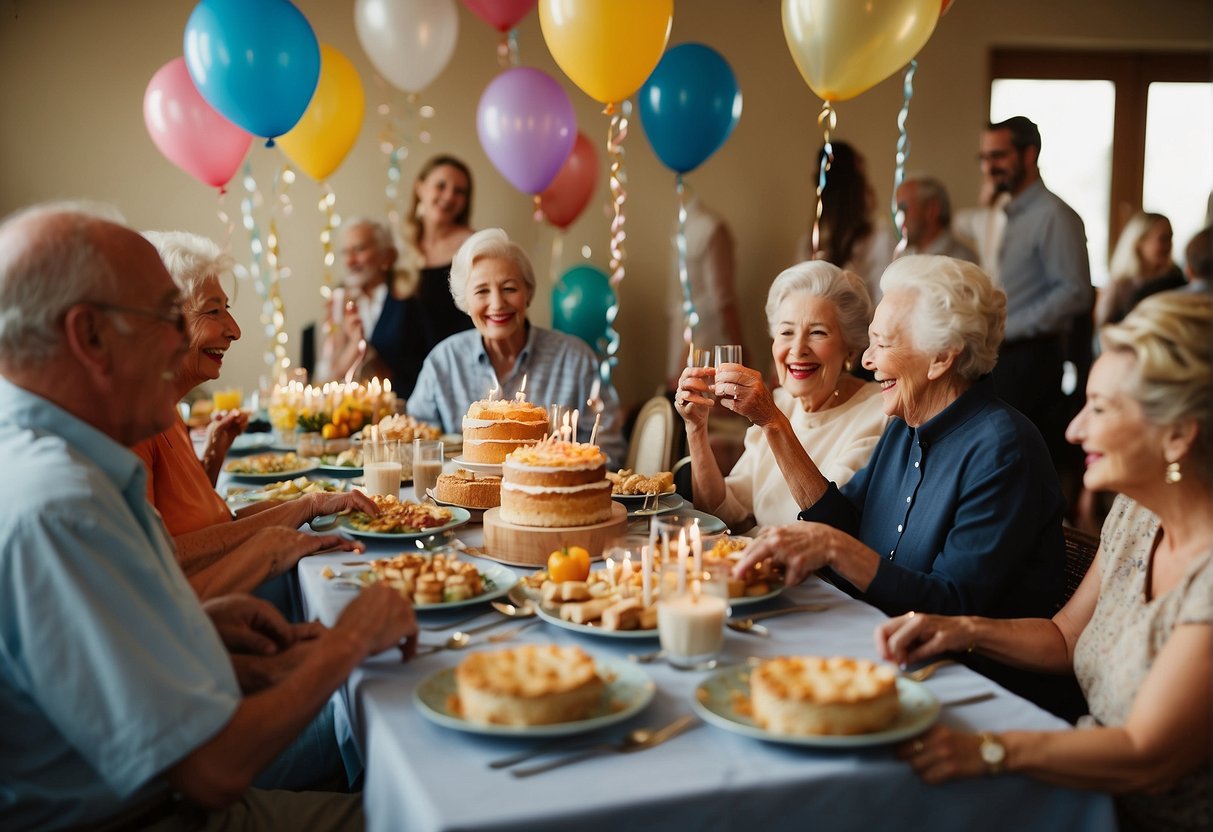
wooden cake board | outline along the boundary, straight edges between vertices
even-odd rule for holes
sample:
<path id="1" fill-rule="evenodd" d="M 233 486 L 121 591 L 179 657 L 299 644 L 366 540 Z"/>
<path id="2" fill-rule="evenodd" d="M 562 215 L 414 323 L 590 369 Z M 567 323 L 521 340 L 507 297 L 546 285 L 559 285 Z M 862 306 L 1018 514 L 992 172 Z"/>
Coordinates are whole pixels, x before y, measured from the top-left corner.
<path id="1" fill-rule="evenodd" d="M 592 560 L 601 560 L 605 544 L 612 539 L 626 534 L 628 525 L 627 508 L 612 500 L 612 516 L 609 520 L 591 525 L 572 527 L 529 527 L 510 524 L 500 519 L 500 507 L 488 509 L 483 515 L 484 541 L 483 549 L 485 557 L 508 565 L 532 567 L 545 567 L 551 552 L 565 546 L 581 546 L 589 552 Z"/>

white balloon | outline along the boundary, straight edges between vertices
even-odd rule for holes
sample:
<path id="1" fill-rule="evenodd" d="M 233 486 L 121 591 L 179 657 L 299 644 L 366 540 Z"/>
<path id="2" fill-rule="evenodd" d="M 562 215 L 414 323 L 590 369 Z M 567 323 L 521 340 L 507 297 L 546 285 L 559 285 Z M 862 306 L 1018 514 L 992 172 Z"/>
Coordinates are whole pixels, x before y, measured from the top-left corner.
<path id="1" fill-rule="evenodd" d="M 360 43 L 377 71 L 394 86 L 406 92 L 418 92 L 430 84 L 444 69 L 453 55 L 458 33 L 458 17 L 455 0 L 357 0 L 355 7 L 355 26 Z"/>

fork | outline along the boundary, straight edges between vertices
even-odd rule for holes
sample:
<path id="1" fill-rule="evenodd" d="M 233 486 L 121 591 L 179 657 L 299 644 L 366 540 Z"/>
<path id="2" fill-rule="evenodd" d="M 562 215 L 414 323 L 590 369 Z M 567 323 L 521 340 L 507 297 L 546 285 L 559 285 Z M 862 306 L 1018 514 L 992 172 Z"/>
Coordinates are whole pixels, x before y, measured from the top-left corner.
<path id="1" fill-rule="evenodd" d="M 916 682 L 921 682 L 925 681 L 935 674 L 937 670 L 947 665 L 958 664 L 954 659 L 940 659 L 913 671 L 902 673 L 903 677 Z"/>
<path id="2" fill-rule="evenodd" d="M 684 732 L 702 724 L 694 714 L 687 714 L 653 733 L 646 741 L 639 743 L 626 743 L 622 741 L 606 742 L 585 748 L 558 759 L 529 768 L 515 769 L 511 772 L 514 777 L 523 778 L 542 773 L 593 757 L 611 753 L 632 753 L 652 748 Z"/>

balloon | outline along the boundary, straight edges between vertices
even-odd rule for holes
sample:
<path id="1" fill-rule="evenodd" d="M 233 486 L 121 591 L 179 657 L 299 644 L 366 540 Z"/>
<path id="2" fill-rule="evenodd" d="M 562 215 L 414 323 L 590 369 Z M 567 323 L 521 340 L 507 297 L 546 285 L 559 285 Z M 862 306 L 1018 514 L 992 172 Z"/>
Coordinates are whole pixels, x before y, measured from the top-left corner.
<path id="1" fill-rule="evenodd" d="M 239 168 L 252 141 L 252 136 L 220 115 L 200 95 L 190 77 L 183 57 L 178 57 L 164 65 L 152 78 L 145 92 L 143 108 L 145 122 L 151 139 L 164 156 L 180 168 L 208 186 L 223 188 Z"/>
<path id="2" fill-rule="evenodd" d="M 673 0 L 541 0 L 539 7 L 541 27 L 545 41 L 557 65 L 577 86 L 593 98 L 603 103 L 619 102 L 631 96 L 652 72 L 667 44 L 672 23 Z"/>
<path id="3" fill-rule="evenodd" d="M 592 195 L 597 183 L 597 156 L 593 144 L 582 132 L 578 132 L 573 147 L 551 183 L 540 195 L 540 210 L 549 223 L 563 230 L 568 228 L 584 210 Z"/>
<path id="4" fill-rule="evenodd" d="M 355 22 L 358 39 L 374 67 L 391 84 L 405 92 L 418 92 L 428 86 L 444 69 L 453 55 L 458 33 L 458 15 L 454 0 L 357 0 L 355 7 Z"/>
<path id="5" fill-rule="evenodd" d="M 685 43 L 667 51 L 641 90 L 638 100 L 640 116 L 650 143 L 663 164 L 678 173 L 685 173 L 697 167 L 717 150 L 731 134 L 740 116 L 743 101 L 734 74 L 726 60 L 716 51 L 702 44 Z"/>
<path id="6" fill-rule="evenodd" d="M 185 60 L 191 76 L 201 95 L 225 117 L 252 133 L 272 139 L 290 130 L 305 112 L 315 90 L 320 70 L 320 51 L 314 32 L 302 13 L 287 0 L 202 0 L 190 15 L 185 32 Z"/>
<path id="7" fill-rule="evenodd" d="M 493 79 L 483 93 L 477 110 L 477 128 L 481 143 L 493 164 L 514 187 L 526 193 L 537 194 L 551 183 L 573 146 L 576 135 L 576 118 L 572 104 L 560 84 L 541 70 L 530 67 L 516 67 L 506 70 Z"/>
<path id="8" fill-rule="evenodd" d="M 584 264 L 568 269 L 554 287 L 552 297 L 553 329 L 579 337 L 601 354 L 605 348 L 607 339 L 607 311 L 617 300 L 607 275 L 595 266 Z"/>
<path id="9" fill-rule="evenodd" d="M 539 0 L 463 0 L 465 6 L 500 32 L 504 33 L 515 27 L 536 5 Z"/>
<path id="10" fill-rule="evenodd" d="M 941 0 L 941 8 L 940 15 L 941 17 L 946 14 L 949 10 L 954 0 Z"/>
<path id="11" fill-rule="evenodd" d="M 785 36 L 796 65 L 812 91 L 825 100 L 835 102 L 853 98 L 891 75 L 915 57 L 931 35 L 940 14 L 941 0 L 782 0 L 782 17 Z"/>
<path id="12" fill-rule="evenodd" d="M 364 90 L 357 71 L 345 55 L 331 45 L 321 45 L 321 69 L 316 91 L 308 108 L 298 123 L 278 140 L 279 147 L 292 162 L 317 181 L 327 179 L 351 150 L 361 129 L 365 104 Z"/>

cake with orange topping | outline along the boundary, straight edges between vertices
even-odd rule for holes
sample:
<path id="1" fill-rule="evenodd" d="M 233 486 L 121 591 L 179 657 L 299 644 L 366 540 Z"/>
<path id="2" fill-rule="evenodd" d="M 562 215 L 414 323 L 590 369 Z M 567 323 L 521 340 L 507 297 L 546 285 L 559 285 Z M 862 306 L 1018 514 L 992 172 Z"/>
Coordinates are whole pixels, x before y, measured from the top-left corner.
<path id="1" fill-rule="evenodd" d="M 455 670 L 456 690 L 463 717 L 470 722 L 489 725 L 532 726 L 574 721 L 587 718 L 601 702 L 605 687 L 592 658 L 579 647 L 550 645 L 525 645 L 500 651 L 472 653 Z"/>
<path id="2" fill-rule="evenodd" d="M 761 662 L 750 674 L 751 705 L 754 719 L 759 726 L 775 734 L 788 735 L 853 735 L 883 730 L 895 721 L 901 710 L 893 667 L 861 659 L 808 657 L 780 657 Z"/>
<path id="3" fill-rule="evenodd" d="M 471 404 L 462 422 L 463 446 L 462 455 L 465 461 L 492 464 L 501 463 L 509 453 L 520 447 L 531 446 L 547 437 L 549 425 L 547 411 L 543 407 L 524 401 L 497 399 L 476 401 Z"/>
<path id="4" fill-rule="evenodd" d="M 541 443 L 513 451 L 503 462 L 500 517 L 504 522 L 520 526 L 551 527 L 585 526 L 609 520 L 612 516 L 611 486 L 605 475 L 606 457 L 597 446 L 549 439 Z"/>

